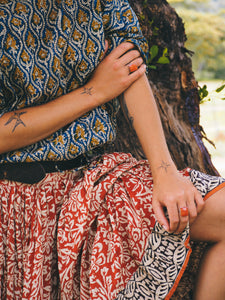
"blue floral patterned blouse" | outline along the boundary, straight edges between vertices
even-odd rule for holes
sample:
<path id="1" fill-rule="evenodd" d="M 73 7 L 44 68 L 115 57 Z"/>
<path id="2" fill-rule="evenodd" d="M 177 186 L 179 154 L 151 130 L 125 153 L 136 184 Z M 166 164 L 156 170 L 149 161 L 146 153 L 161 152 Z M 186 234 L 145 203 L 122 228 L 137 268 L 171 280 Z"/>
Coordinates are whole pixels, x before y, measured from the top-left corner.
<path id="1" fill-rule="evenodd" d="M 85 83 L 103 56 L 106 37 L 111 44 L 109 52 L 123 41 L 131 41 L 138 47 L 144 57 L 147 52 L 147 44 L 141 33 L 137 18 L 126 0 L 0 0 L 0 117 L 6 112 L 42 104 L 52 100 L 81 86 Z M 21 149 L 0 155 L 0 163 L 5 162 L 53 160 L 64 160 L 71 159 L 95 147 L 114 140 L 116 132 L 115 125 L 115 118 L 118 107 L 116 99 L 93 110 L 41 141 Z"/>

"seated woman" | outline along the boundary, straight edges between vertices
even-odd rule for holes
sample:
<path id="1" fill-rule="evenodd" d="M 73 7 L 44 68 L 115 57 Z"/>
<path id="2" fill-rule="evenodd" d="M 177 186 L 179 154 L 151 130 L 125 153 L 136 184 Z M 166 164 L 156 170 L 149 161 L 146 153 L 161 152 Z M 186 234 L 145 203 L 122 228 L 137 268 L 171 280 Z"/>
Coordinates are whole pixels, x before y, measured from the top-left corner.
<path id="1" fill-rule="evenodd" d="M 191 239 L 214 243 L 203 262 L 196 290 L 196 299 L 225 299 L 225 280 L 224 180 L 189 169 L 179 172 L 171 158 L 167 147 L 155 101 L 145 73 L 146 69 L 144 62 L 147 51 L 147 46 L 140 30 L 137 18 L 126 0 L 1 0 L 0 7 L 0 126 L 1 131 L 0 146 L 0 179 L 1 207 L 0 229 L 1 299 L 170 299 L 187 264 L 190 253 L 189 238 L 189 222 Z M 136 161 L 131 155 L 123 153 L 104 154 L 104 145 L 113 141 L 116 135 L 116 115 L 119 106 L 117 98 L 123 94 L 123 100 L 148 160 Z"/>

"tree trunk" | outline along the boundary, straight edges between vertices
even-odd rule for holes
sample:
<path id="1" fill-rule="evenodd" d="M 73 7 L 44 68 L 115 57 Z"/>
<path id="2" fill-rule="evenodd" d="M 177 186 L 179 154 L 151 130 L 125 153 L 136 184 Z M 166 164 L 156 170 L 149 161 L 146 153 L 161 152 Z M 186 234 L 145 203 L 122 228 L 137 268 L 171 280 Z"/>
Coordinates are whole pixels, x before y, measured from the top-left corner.
<path id="1" fill-rule="evenodd" d="M 161 54 L 166 47 L 168 51 L 169 64 L 156 64 L 156 70 L 149 69 L 148 73 L 148 77 L 156 99 L 164 128 L 166 137 L 171 154 L 179 169 L 184 168 L 188 166 L 213 175 L 218 174 L 211 161 L 210 156 L 202 141 L 205 133 L 199 123 L 199 107 L 198 84 L 195 79 L 192 69 L 191 58 L 192 53 L 186 49 L 184 44 L 186 39 L 183 23 L 172 7 L 165 0 L 130 0 L 130 3 L 139 18 L 143 32 L 150 46 L 157 45 Z M 173 298 L 174 299 L 191 299 L 191 296 L 198 269 L 199 262 L 207 244 L 205 243 L 192 243 L 192 247 L 193 251 L 189 266 L 185 273 Z M 118 121 L 118 136 L 113 150 L 130 152 L 139 159 L 144 157 L 143 153 L 134 131 L 130 128 L 120 110 Z"/>

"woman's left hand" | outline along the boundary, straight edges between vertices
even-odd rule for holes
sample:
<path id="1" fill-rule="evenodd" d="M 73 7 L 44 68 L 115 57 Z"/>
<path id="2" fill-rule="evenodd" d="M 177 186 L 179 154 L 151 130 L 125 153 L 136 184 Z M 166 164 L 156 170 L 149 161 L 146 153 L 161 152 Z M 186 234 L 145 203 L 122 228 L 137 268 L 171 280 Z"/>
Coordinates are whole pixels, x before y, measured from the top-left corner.
<path id="1" fill-rule="evenodd" d="M 168 231 L 177 233 L 183 231 L 188 222 L 192 223 L 203 208 L 204 202 L 200 194 L 190 181 L 179 173 L 172 159 L 166 142 L 164 133 L 156 102 L 147 77 L 145 74 L 132 84 L 124 93 L 124 102 L 128 111 L 128 116 L 132 121 L 133 126 L 137 134 L 143 150 L 150 165 L 153 176 L 153 208 L 157 219 L 162 226 Z M 188 208 L 188 216 L 181 216 L 181 208 Z M 169 219 L 167 221 L 166 213 Z"/>
<path id="2" fill-rule="evenodd" d="M 179 233 L 183 231 L 187 225 L 188 222 L 192 224 L 199 213 L 200 213 L 204 205 L 204 201 L 201 195 L 198 191 L 189 180 L 177 171 L 170 174 L 166 173 L 160 175 L 154 183 L 153 190 L 153 207 L 156 217 L 158 221 L 166 230 L 170 232 Z M 187 207 L 187 215 L 184 213 L 182 217 L 182 208 L 184 212 Z M 169 221 L 166 216 L 166 212 L 169 219 Z"/>

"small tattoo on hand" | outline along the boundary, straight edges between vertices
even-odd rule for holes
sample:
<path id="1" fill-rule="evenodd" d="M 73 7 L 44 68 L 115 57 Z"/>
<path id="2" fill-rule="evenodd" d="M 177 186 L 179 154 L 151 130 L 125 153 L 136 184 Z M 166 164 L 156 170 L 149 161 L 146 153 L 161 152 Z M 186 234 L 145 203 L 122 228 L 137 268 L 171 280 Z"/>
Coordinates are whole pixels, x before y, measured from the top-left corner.
<path id="1" fill-rule="evenodd" d="M 5 126 L 9 124 L 15 120 L 15 124 L 13 128 L 12 132 L 14 132 L 16 128 L 20 125 L 24 125 L 22 126 L 26 127 L 25 123 L 21 120 L 21 115 L 25 114 L 27 112 L 14 112 L 14 113 L 8 120 L 4 125 L 5 125 Z"/>
<path id="2" fill-rule="evenodd" d="M 166 163 L 167 162 L 162 161 L 162 163 L 159 168 L 158 166 L 158 169 L 164 169 L 166 173 L 169 166 L 170 168 L 170 164 Z"/>
<path id="3" fill-rule="evenodd" d="M 93 87 L 87 88 L 88 87 L 83 87 L 83 92 L 80 94 L 85 94 L 92 95 L 92 91 Z"/>

